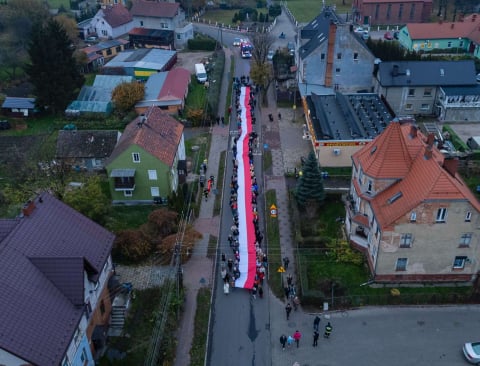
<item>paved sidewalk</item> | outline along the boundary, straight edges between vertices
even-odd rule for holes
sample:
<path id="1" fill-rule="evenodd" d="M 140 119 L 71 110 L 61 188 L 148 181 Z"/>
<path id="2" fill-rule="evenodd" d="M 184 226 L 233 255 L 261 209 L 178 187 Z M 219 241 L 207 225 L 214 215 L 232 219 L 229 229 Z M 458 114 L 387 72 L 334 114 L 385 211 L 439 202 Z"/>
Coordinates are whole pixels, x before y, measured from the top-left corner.
<path id="1" fill-rule="evenodd" d="M 177 334 L 177 349 L 175 362 L 174 366 L 185 366 L 190 364 L 190 352 L 194 331 L 194 321 L 196 310 L 196 305 L 198 290 L 203 287 L 212 287 L 212 278 L 214 267 L 214 262 L 207 257 L 208 242 L 210 234 L 218 238 L 220 225 L 220 216 L 213 216 L 215 196 L 212 192 L 207 201 L 202 199 L 199 216 L 195 221 L 194 226 L 197 231 L 203 234 L 203 238 L 195 245 L 191 258 L 183 267 L 184 274 L 183 279 L 184 285 L 186 289 L 186 297 L 183 314 Z M 211 144 L 208 156 L 207 172 L 206 177 L 214 175 L 216 180 L 224 178 L 222 177 L 217 177 L 221 152 L 226 150 L 229 136 L 228 126 L 215 126 L 211 128 Z M 225 47 L 225 64 L 221 90 L 225 91 L 229 88 L 231 57 L 232 51 Z M 220 98 L 219 103 L 219 115 L 222 116 L 225 110 L 226 103 L 225 98 Z M 223 192 L 217 192 L 219 195 Z"/>

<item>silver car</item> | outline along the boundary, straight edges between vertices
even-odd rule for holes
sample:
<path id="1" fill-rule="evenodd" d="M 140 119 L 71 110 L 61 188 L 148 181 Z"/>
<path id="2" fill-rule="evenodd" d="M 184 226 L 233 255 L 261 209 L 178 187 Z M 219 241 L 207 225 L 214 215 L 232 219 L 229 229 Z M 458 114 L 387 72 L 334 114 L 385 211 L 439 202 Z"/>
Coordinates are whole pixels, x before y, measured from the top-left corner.
<path id="1" fill-rule="evenodd" d="M 472 363 L 473 364 L 480 365 L 480 342 L 476 342 L 474 343 L 465 343 L 463 347 L 463 352 L 468 362 Z"/>

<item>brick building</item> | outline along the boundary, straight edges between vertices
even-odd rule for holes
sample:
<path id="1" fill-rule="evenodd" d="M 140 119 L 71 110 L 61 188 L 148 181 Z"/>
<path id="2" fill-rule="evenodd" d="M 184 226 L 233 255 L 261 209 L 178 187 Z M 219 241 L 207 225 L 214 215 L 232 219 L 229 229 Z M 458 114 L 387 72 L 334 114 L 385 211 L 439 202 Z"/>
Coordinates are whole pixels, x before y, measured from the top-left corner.
<path id="1" fill-rule="evenodd" d="M 354 21 L 360 24 L 379 25 L 396 25 L 408 23 L 417 23 L 428 22 L 433 9 L 433 0 L 354 0 L 352 4 Z"/>

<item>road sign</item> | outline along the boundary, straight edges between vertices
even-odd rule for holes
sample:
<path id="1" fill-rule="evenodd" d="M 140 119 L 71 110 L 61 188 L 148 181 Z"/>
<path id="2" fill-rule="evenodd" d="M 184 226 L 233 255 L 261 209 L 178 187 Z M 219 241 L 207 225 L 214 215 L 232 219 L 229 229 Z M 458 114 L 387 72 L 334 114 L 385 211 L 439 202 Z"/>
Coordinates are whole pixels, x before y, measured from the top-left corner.
<path id="1" fill-rule="evenodd" d="M 276 218 L 277 216 L 277 207 L 274 205 L 276 204 L 272 204 L 270 208 L 270 215 L 272 218 Z"/>
<path id="2" fill-rule="evenodd" d="M 285 273 L 286 271 L 283 266 L 280 266 L 277 271 L 279 273 Z"/>

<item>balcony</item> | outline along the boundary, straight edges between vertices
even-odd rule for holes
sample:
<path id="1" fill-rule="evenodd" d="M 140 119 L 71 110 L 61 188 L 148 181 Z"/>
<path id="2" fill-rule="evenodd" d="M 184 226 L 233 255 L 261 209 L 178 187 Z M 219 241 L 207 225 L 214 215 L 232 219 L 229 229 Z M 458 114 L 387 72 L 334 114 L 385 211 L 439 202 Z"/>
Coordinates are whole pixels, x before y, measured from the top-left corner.
<path id="1" fill-rule="evenodd" d="M 120 191 L 133 190 L 135 189 L 135 169 L 113 169 L 109 177 L 114 179 L 114 187 L 116 191 Z"/>

